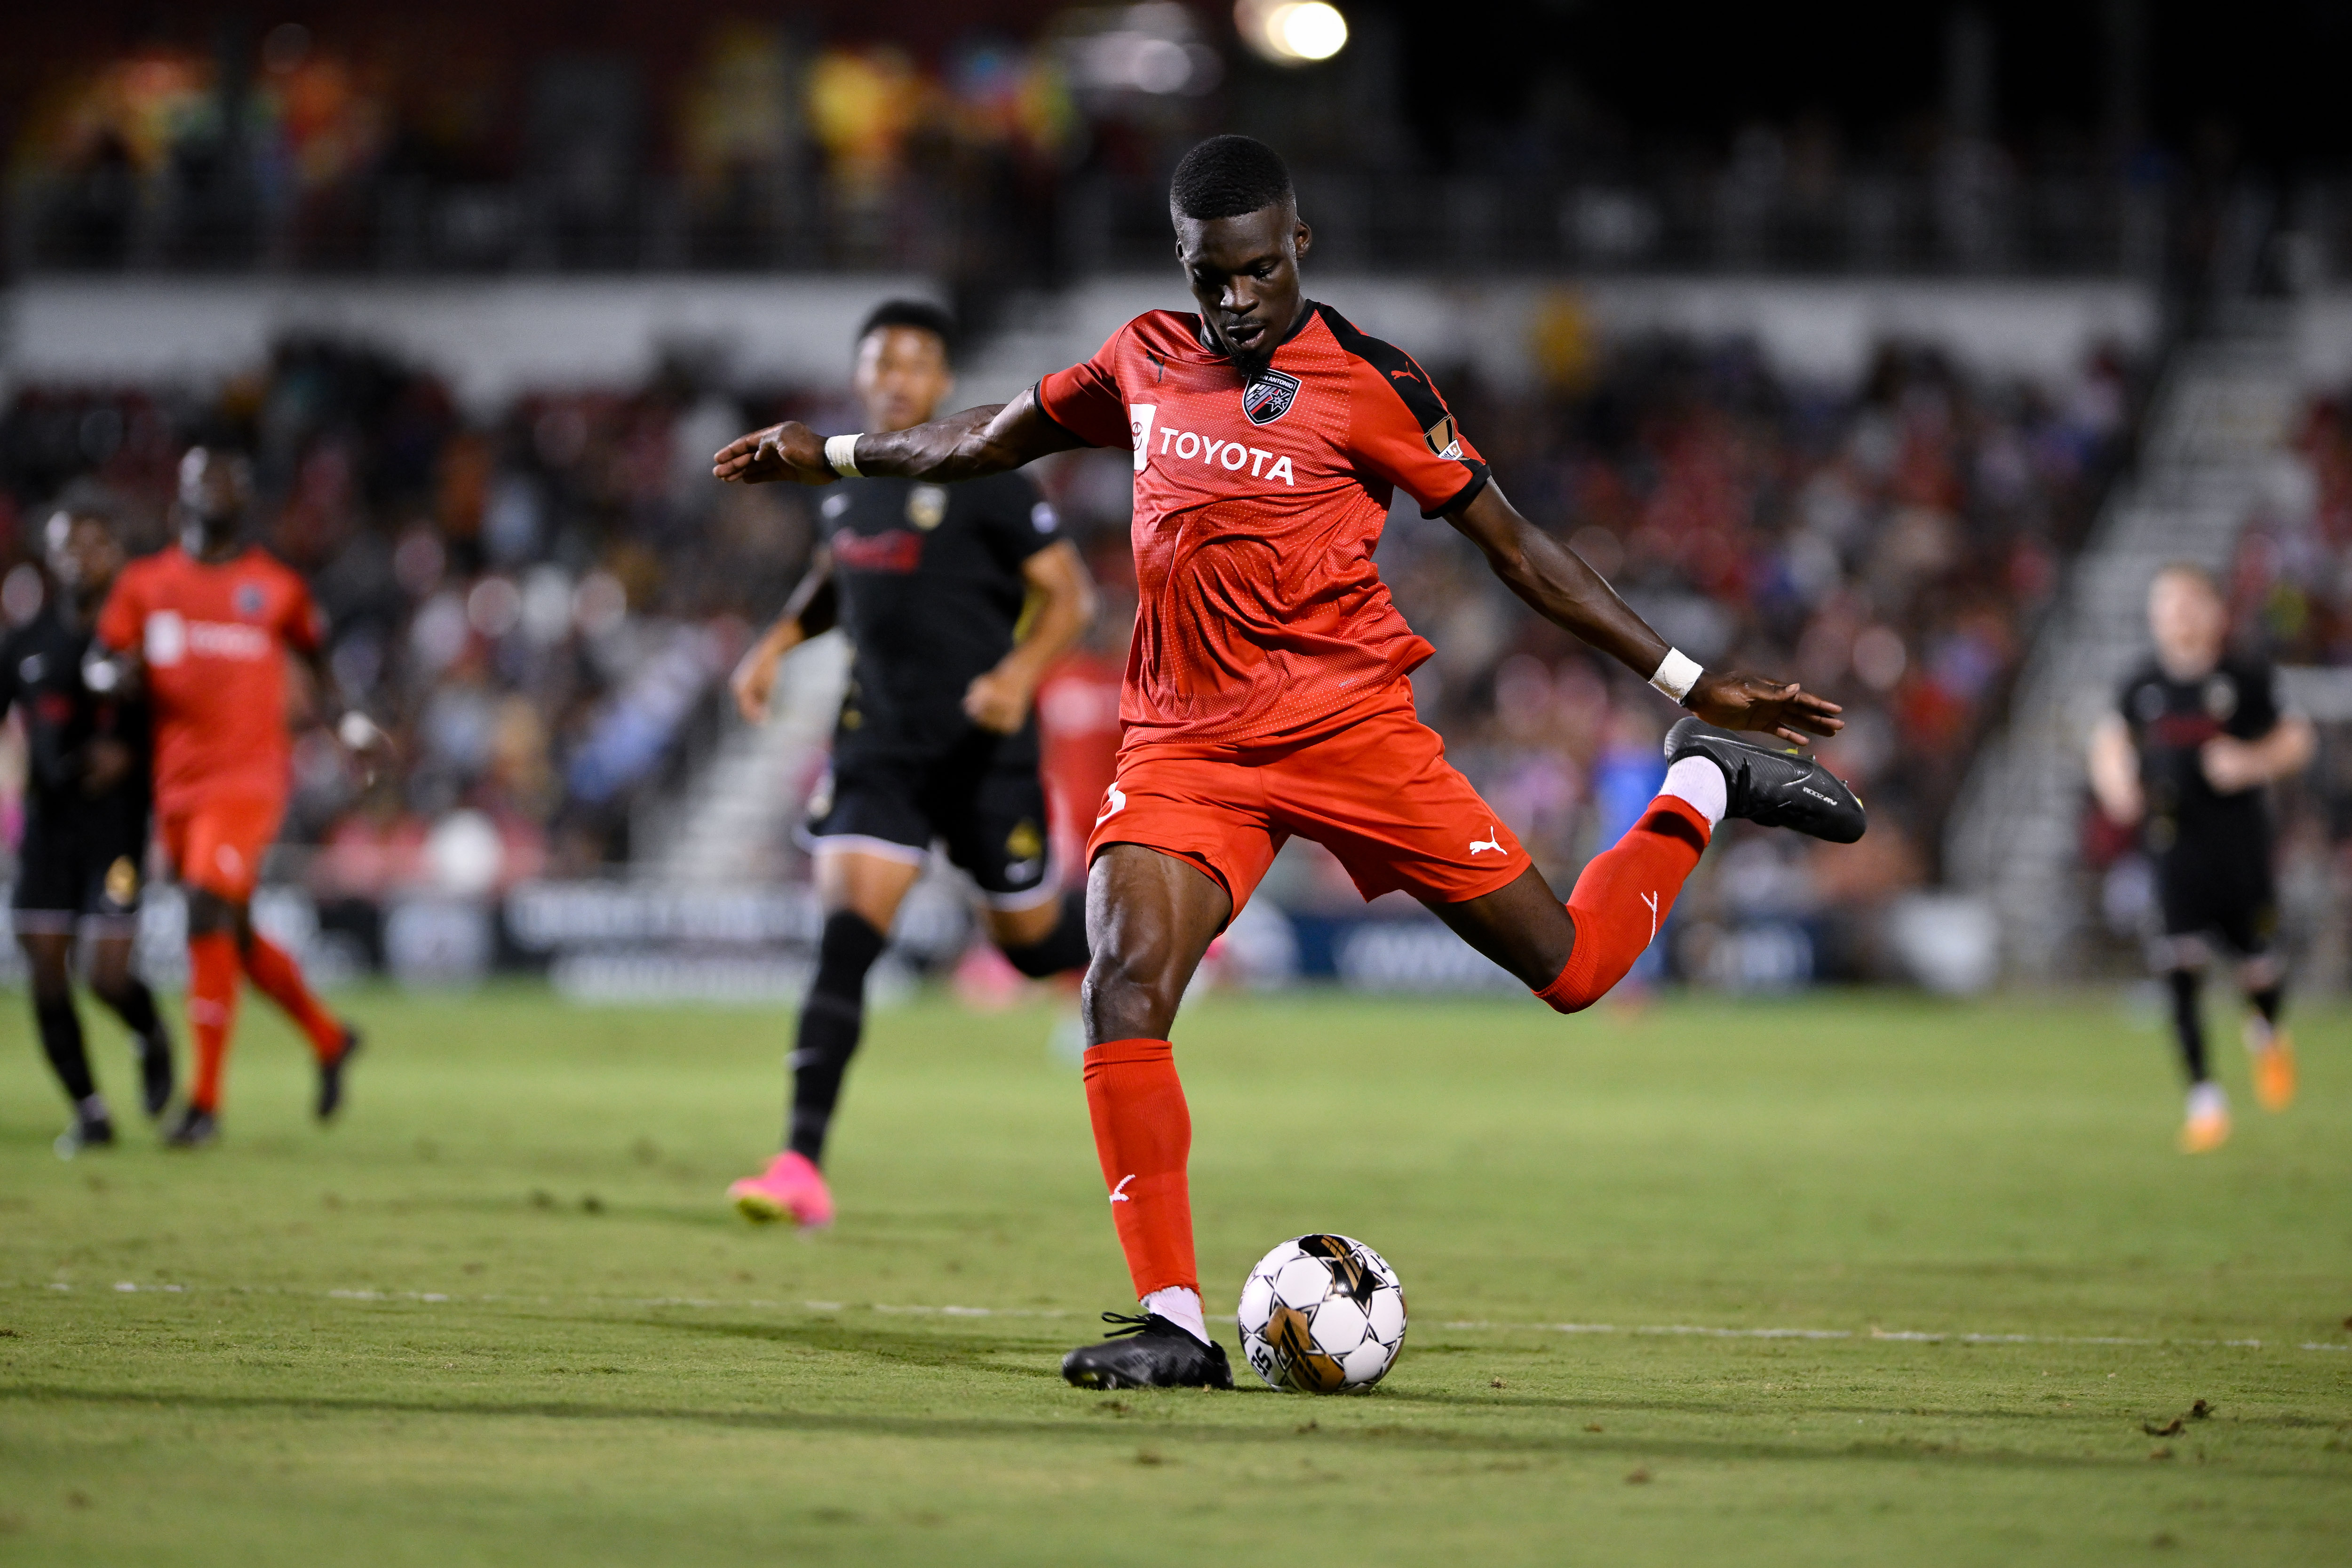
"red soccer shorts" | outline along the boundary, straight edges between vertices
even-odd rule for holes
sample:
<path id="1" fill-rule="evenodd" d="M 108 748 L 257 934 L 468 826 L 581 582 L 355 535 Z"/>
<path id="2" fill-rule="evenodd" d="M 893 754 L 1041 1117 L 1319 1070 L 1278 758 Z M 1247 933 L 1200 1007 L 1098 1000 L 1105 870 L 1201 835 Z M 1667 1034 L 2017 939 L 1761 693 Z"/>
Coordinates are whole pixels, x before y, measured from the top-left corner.
<path id="1" fill-rule="evenodd" d="M 1461 773 L 1444 761 L 1443 742 L 1413 713 L 1410 684 L 1401 679 L 1344 714 L 1340 721 L 1296 741 L 1247 744 L 1145 740 L 1125 743 L 1088 843 L 1089 860 L 1109 844 L 1134 843 L 1192 862 L 1223 884 L 1238 913 L 1286 839 L 1294 834 L 1321 844 L 1339 858 L 1367 901 L 1397 889 L 1433 902 L 1460 902 L 1497 890 L 1533 864 L 1513 834 Z"/>
<path id="2" fill-rule="evenodd" d="M 248 902 L 256 889 L 264 856 L 277 836 L 287 803 L 279 796 L 226 795 L 206 798 L 188 811 L 161 815 L 158 827 L 166 853 L 184 884 L 209 891 L 234 904 Z"/>

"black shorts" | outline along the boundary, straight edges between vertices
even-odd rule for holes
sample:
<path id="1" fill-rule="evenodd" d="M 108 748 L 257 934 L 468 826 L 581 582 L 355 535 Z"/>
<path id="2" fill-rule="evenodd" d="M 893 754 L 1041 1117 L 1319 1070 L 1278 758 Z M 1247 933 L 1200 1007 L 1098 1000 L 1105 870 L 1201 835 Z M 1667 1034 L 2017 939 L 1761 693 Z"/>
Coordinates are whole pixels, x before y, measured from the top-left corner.
<path id="1" fill-rule="evenodd" d="M 2158 858 L 2156 873 L 2166 938 L 2185 938 L 2217 932 L 2239 956 L 2252 957 L 2268 952 L 2278 928 L 2278 904 L 2267 843 L 2232 835 L 2222 840 L 2185 840 Z"/>
<path id="2" fill-rule="evenodd" d="M 813 843 L 835 845 L 919 865 L 935 840 L 943 844 L 950 861 L 971 876 L 991 907 L 1011 910 L 1032 908 L 1053 898 L 1057 890 L 1049 858 L 1045 798 L 1034 762 L 995 758 L 992 746 L 964 748 L 930 760 L 866 758 L 837 753 L 833 769 L 811 798 L 807 836 Z"/>
<path id="3" fill-rule="evenodd" d="M 135 928 L 143 889 L 142 866 L 147 837 L 145 821 L 95 816 L 55 822 L 37 815 L 29 817 L 18 857 L 18 870 L 11 901 L 15 926 L 20 933 L 73 934 L 83 923 L 129 932 Z"/>

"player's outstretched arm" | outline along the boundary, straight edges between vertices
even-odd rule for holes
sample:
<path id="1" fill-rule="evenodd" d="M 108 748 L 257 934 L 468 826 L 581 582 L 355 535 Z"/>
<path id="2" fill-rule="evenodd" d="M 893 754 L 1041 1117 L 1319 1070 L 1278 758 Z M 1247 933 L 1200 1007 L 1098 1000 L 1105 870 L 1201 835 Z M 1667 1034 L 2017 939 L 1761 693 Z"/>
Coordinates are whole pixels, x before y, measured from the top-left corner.
<path id="1" fill-rule="evenodd" d="M 1622 663 L 1647 680 L 1672 649 L 1573 550 L 1530 523 L 1490 481 L 1465 504 L 1446 514 L 1448 521 L 1480 548 L 1497 576 L 1538 613 Z M 1840 706 L 1801 690 L 1796 683 L 1772 680 L 1736 671 L 1702 671 L 1684 700 L 1685 706 L 1709 722 L 1733 729 L 1769 732 L 1797 743 L 1843 729 Z"/>
<path id="2" fill-rule="evenodd" d="M 713 473 L 720 480 L 745 483 L 785 481 L 821 486 L 845 477 L 899 477 L 950 483 L 1010 471 L 1041 457 L 1084 444 L 1036 407 L 1033 391 L 1026 390 L 1008 404 L 976 407 L 901 431 L 863 433 L 853 440 L 837 437 L 843 449 L 828 455 L 826 439 L 799 422 L 790 421 L 739 437 L 715 455 Z M 856 469 L 853 476 L 835 464 L 836 457 Z"/>

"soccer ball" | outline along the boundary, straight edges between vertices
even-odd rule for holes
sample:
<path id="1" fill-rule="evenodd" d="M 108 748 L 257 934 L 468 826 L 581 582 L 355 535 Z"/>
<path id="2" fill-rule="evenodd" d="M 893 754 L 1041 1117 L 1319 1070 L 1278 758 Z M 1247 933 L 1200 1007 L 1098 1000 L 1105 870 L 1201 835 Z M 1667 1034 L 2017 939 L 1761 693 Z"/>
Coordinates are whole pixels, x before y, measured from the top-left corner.
<path id="1" fill-rule="evenodd" d="M 1274 1388 L 1321 1394 L 1368 1390 L 1389 1372 L 1402 1346 L 1407 1320 L 1404 1296 L 1395 1271 L 1372 1248 L 1342 1235 L 1309 1234 L 1284 1242 L 1266 1254 L 1252 1270 L 1242 1289 L 1237 1316 L 1244 1354 L 1263 1380 Z"/>

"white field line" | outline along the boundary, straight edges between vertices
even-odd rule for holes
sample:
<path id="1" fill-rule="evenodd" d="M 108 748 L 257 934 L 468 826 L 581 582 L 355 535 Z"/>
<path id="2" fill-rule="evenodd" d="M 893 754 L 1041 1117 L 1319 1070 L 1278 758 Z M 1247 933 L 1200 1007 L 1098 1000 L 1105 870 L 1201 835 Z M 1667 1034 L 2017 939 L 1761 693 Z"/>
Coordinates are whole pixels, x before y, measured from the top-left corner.
<path id="1" fill-rule="evenodd" d="M 120 1293 L 184 1294 L 194 1289 L 226 1294 L 307 1296 L 359 1302 L 473 1303 L 730 1310 L 804 1310 L 821 1313 L 859 1310 L 887 1314 L 980 1318 L 1062 1319 L 1072 1315 L 1064 1310 L 982 1307 L 953 1304 L 845 1303 L 838 1301 L 657 1297 L 558 1296 L 348 1289 L 316 1291 L 277 1287 L 201 1287 L 117 1281 L 106 1288 Z M 1603 1336 L 1684 1336 L 1735 1340 L 1867 1341 L 1900 1342 L 2145 1348 L 2285 1348 L 2278 1342 L 2253 1339 L 2168 1339 L 2119 1336 L 2057 1336 L 1968 1331 L 1890 1331 L 1874 1327 L 1860 1331 L 1793 1327 L 1730 1327 L 1686 1324 L 1622 1325 L 1603 1323 L 1446 1321 L 1433 1326 L 1452 1331 L 1553 1333 Z M 0 1282 L 0 1289 L 71 1292 L 83 1288 L 66 1282 Z M 2352 1343 L 2301 1342 L 2291 1347 L 2303 1352 L 2352 1353 Z"/>

